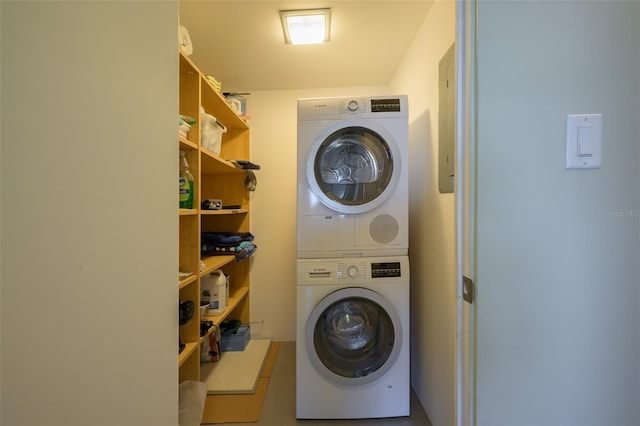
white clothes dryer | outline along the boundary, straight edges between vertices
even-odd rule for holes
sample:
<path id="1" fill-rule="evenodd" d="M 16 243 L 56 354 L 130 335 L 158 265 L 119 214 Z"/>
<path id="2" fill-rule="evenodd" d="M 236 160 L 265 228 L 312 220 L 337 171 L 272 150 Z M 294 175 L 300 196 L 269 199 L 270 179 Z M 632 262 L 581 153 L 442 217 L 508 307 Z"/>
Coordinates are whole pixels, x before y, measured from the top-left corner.
<path id="1" fill-rule="evenodd" d="M 408 245 L 408 99 L 403 95 L 378 97 L 307 99 L 298 99 L 297 208 L 297 258 L 307 258 L 407 255 Z"/>
<path id="2" fill-rule="evenodd" d="M 409 302 L 409 262 L 406 256 L 380 258 L 298 259 L 296 367 L 296 417 L 302 419 L 343 419 L 397 417 L 410 415 Z"/>

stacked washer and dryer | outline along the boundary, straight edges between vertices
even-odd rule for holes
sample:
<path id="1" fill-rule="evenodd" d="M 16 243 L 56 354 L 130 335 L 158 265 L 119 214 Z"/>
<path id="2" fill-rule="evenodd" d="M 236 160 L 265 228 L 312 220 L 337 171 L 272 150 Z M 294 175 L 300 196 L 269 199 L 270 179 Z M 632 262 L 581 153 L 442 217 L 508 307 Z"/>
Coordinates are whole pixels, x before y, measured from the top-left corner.
<path id="1" fill-rule="evenodd" d="M 408 215 L 408 116 L 406 96 L 382 96 L 378 97 L 304 99 L 298 100 L 297 267 L 296 418 L 321 419 L 373 418 L 408 416 L 410 411 Z"/>

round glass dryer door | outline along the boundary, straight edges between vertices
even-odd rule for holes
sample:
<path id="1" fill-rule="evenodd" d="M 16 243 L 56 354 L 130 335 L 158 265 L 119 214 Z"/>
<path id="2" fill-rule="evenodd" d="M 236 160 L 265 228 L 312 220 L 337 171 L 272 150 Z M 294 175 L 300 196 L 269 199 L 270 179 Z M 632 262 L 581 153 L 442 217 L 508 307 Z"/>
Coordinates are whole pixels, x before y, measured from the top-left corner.
<path id="1" fill-rule="evenodd" d="M 381 129 L 344 123 L 341 127 L 318 140 L 312 147 L 307 164 L 307 176 L 311 189 L 324 205 L 339 212 L 346 213 L 362 213 L 379 206 L 393 193 L 398 180 L 400 166 L 398 149 L 394 141 Z"/>
<path id="2" fill-rule="evenodd" d="M 318 372 L 333 382 L 349 386 L 355 386 L 370 383 L 383 376 L 393 365 L 398 356 L 401 346 L 402 335 L 398 315 L 386 299 L 371 290 L 360 288 L 348 288 L 334 292 L 321 301 L 314 309 L 308 321 L 306 339 L 307 351 L 312 363 Z"/>

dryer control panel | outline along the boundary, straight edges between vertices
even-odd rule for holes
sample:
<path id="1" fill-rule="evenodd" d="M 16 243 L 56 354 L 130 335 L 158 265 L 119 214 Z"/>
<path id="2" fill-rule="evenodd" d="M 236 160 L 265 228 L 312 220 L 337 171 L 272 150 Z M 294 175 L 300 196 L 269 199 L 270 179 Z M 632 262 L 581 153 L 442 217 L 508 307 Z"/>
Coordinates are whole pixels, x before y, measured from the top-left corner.
<path id="1" fill-rule="evenodd" d="M 383 262 L 379 263 L 372 263 L 372 278 L 378 278 L 401 277 L 401 271 L 400 262 Z"/>
<path id="2" fill-rule="evenodd" d="M 320 98 L 298 99 L 298 122 L 348 119 L 369 119 L 392 118 L 404 118 L 408 117 L 408 99 L 406 95 L 397 95 L 393 96 L 377 96 L 326 98 Z"/>
<path id="3" fill-rule="evenodd" d="M 371 112 L 401 112 L 401 103 L 399 98 L 394 98 L 392 99 L 371 99 Z"/>
<path id="4" fill-rule="evenodd" d="M 353 261 L 352 258 L 350 263 L 339 263 L 338 278 L 359 279 L 392 278 L 401 277 L 401 269 L 400 262 L 381 262 Z"/>
<path id="5" fill-rule="evenodd" d="M 403 105 L 404 98 L 398 97 L 387 97 L 383 98 L 350 98 L 338 99 L 339 103 L 339 109 L 341 116 L 348 116 L 352 114 L 361 115 L 371 113 L 371 117 L 376 116 L 380 116 L 380 113 L 398 113 L 405 112 L 406 105 Z"/>

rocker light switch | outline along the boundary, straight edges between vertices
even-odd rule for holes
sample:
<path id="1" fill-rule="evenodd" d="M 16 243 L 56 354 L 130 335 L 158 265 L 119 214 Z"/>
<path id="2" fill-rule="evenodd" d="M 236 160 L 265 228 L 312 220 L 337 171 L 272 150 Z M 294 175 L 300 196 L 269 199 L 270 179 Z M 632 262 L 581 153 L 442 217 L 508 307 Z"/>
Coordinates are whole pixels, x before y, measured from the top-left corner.
<path id="1" fill-rule="evenodd" d="M 586 114 L 582 115 L 567 115 L 566 151 L 566 168 L 570 169 L 577 168 L 600 168 L 601 164 L 601 114 Z"/>
<path id="2" fill-rule="evenodd" d="M 594 142 L 593 137 L 593 128 L 590 126 L 582 126 L 578 125 L 577 132 L 578 156 L 581 157 L 592 157 L 595 150 Z"/>

